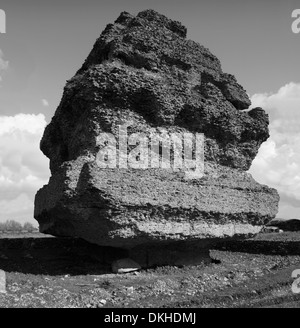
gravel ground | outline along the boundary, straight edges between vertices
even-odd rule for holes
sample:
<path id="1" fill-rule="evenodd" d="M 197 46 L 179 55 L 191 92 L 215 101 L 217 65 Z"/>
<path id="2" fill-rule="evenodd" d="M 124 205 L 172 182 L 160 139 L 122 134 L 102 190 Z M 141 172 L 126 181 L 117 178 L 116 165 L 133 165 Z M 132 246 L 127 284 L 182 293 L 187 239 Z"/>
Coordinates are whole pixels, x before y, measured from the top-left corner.
<path id="1" fill-rule="evenodd" d="M 46 247 L 51 239 L 45 238 L 45 247 L 34 248 L 29 246 L 21 249 L 6 248 L 2 246 L 0 250 L 0 268 L 6 272 L 7 282 L 7 294 L 0 294 L 0 307 L 5 308 L 21 307 L 43 308 L 106 308 L 191 308 L 232 307 L 300 307 L 300 294 L 292 293 L 292 285 L 295 280 L 292 276 L 292 272 L 296 269 L 300 269 L 300 253 L 291 255 L 286 253 L 285 249 L 289 249 L 292 243 L 300 243 L 300 234 L 296 233 L 286 234 L 269 234 L 260 236 L 248 241 L 251 246 L 255 240 L 266 243 L 264 255 L 260 245 L 260 250 L 255 250 L 251 253 L 247 246 L 247 241 L 222 244 L 209 252 L 213 260 L 210 265 L 205 265 L 178 267 L 159 267 L 126 274 L 112 274 L 109 265 L 105 265 L 89 252 L 79 248 L 63 247 Z M 240 250 L 236 250 L 240 242 Z M 6 238 L 4 244 L 9 242 Z M 272 248 L 270 252 L 270 241 Z"/>

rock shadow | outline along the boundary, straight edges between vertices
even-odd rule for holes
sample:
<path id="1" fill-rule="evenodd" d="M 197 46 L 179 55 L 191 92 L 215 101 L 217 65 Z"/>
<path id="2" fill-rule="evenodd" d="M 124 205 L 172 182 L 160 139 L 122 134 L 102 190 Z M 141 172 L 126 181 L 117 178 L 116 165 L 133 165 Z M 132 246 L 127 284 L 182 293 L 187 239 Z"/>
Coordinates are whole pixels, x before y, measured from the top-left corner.
<path id="1" fill-rule="evenodd" d="M 125 250 L 109 247 L 103 247 L 91 244 L 81 239 L 73 238 L 42 238 L 6 238 L 0 239 L 0 268 L 7 272 L 17 272 L 27 274 L 56 276 L 59 275 L 99 275 L 111 273 L 111 263 L 115 260 L 126 257 L 127 253 Z"/>

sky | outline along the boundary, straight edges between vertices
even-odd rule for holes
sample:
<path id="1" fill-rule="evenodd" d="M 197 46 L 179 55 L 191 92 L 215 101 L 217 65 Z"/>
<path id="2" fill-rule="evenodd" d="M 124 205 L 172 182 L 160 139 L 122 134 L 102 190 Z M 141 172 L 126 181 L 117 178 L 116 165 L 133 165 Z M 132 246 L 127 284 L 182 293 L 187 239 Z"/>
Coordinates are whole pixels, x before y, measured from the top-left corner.
<path id="1" fill-rule="evenodd" d="M 249 171 L 258 182 L 266 184 L 277 189 L 281 197 L 278 217 L 287 218 L 300 217 L 300 64 L 300 35 L 292 32 L 291 26 L 295 18 L 291 17 L 293 10 L 300 8 L 300 0 L 254 0 L 250 1 L 224 0 L 147 1 L 141 0 L 111 0 L 107 1 L 95 0 L 62 0 L 58 1 L 32 0 L 19 1 L 11 0 L 1 0 L 0 7 L 6 14 L 6 34 L 0 34 L 0 222 L 10 218 L 21 222 L 28 221 L 34 223 L 33 214 L 33 202 L 36 191 L 48 181 L 50 173 L 48 168 L 49 162 L 39 149 L 39 143 L 45 127 L 50 121 L 60 101 L 66 80 L 70 79 L 81 66 L 96 40 L 107 24 L 114 22 L 123 10 L 135 14 L 142 10 L 151 8 L 173 19 L 181 21 L 188 29 L 188 38 L 195 40 L 211 50 L 220 60 L 224 71 L 235 75 L 238 81 L 247 91 L 253 103 L 253 107 L 259 106 L 264 108 L 270 116 L 270 127 L 271 137 L 261 148 Z"/>

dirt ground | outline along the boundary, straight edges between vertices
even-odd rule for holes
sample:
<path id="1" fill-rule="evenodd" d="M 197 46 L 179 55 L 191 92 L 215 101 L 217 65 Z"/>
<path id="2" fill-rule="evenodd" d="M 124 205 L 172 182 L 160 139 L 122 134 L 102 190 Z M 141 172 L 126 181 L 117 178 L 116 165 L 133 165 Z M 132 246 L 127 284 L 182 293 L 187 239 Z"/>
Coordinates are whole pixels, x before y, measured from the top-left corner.
<path id="1" fill-rule="evenodd" d="M 268 234 L 259 235 L 253 239 L 218 244 L 209 251 L 213 262 L 207 265 L 176 267 L 159 267 L 126 274 L 112 274 L 110 265 L 104 264 L 103 257 L 91 251 L 85 242 L 66 239 L 49 238 L 39 234 L 19 236 L 1 235 L 0 240 L 0 268 L 6 272 L 7 282 L 7 294 L 0 294 L 0 308 L 21 308 L 26 307 L 39 308 L 160 308 L 263 307 L 300 307 L 300 294 L 292 293 L 292 285 L 295 280 L 292 276 L 293 271 L 300 268 L 300 233 Z M 107 249 L 107 255 L 112 256 L 112 249 Z"/>

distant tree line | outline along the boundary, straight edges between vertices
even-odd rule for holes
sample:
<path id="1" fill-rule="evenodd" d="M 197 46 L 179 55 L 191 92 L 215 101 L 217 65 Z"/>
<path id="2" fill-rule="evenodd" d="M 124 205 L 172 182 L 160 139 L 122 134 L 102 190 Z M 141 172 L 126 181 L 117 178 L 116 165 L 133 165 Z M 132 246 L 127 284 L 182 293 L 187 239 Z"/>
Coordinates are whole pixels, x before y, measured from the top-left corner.
<path id="1" fill-rule="evenodd" d="M 24 223 L 23 225 L 20 223 L 16 221 L 12 220 L 8 220 L 5 222 L 0 222 L 0 232 L 18 232 L 25 231 L 32 232 L 36 230 L 38 229 L 34 227 L 34 225 L 29 222 Z"/>

